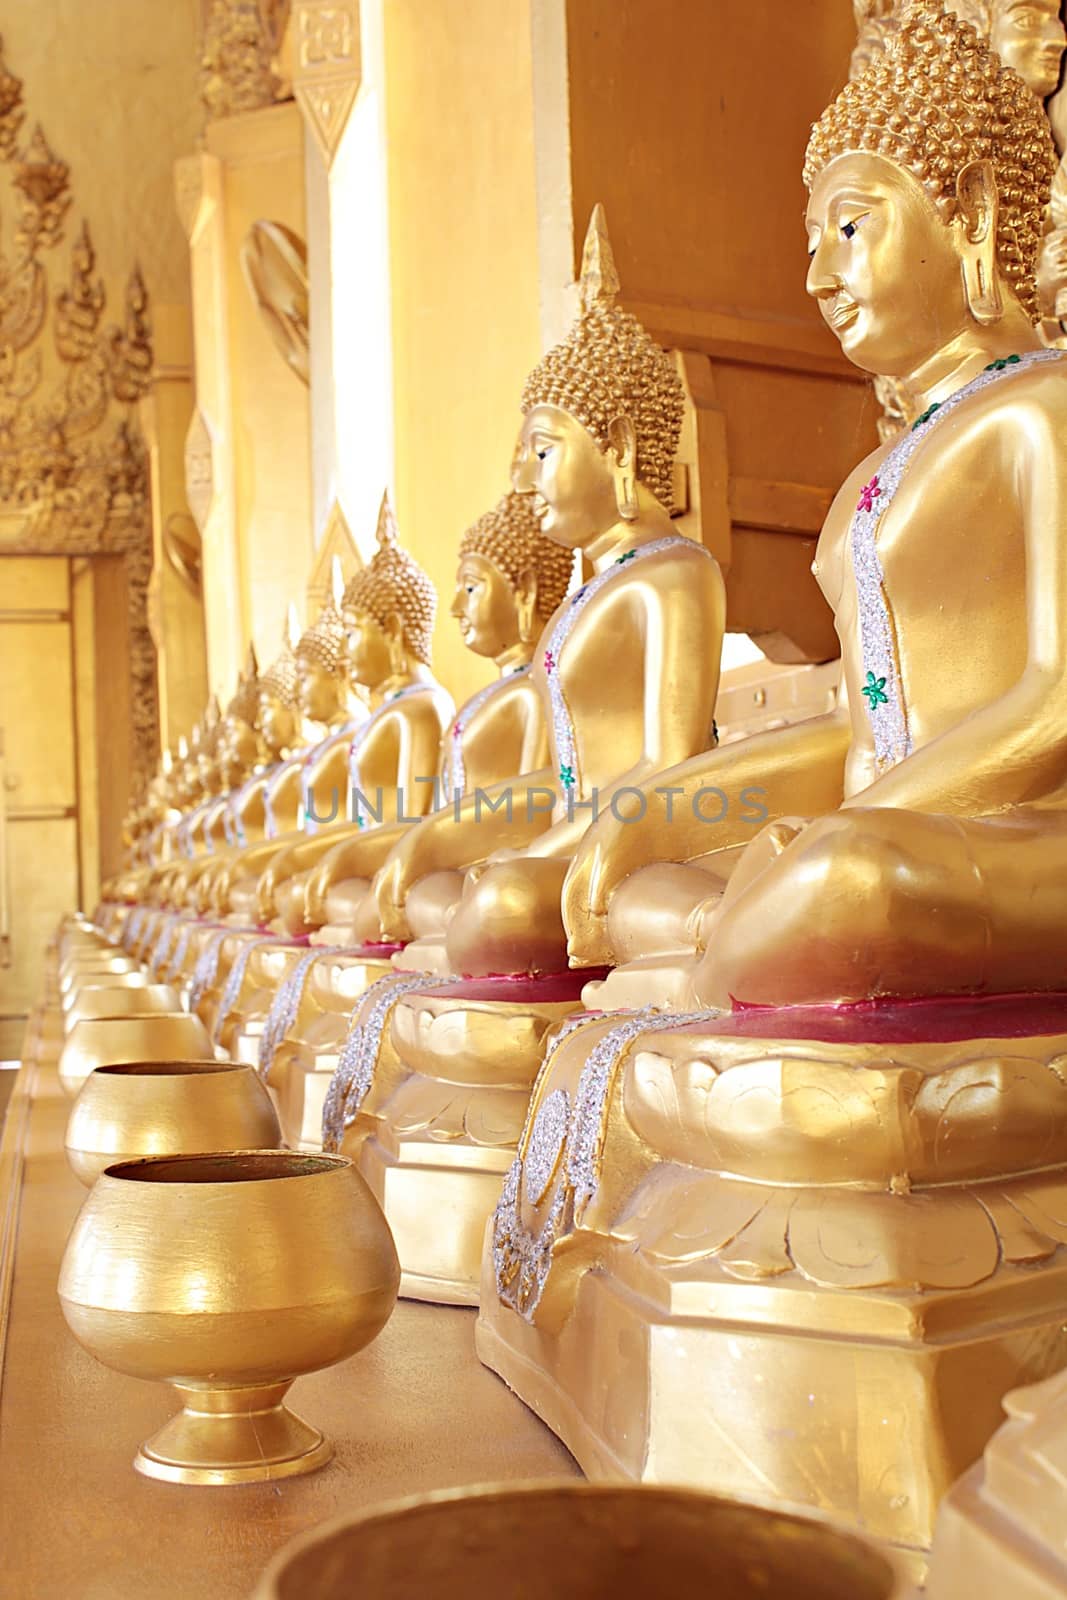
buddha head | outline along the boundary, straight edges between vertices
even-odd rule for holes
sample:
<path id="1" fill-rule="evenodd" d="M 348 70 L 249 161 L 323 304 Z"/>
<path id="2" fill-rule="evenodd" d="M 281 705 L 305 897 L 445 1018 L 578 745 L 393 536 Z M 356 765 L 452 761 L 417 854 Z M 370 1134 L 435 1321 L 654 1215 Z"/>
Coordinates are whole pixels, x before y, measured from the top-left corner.
<path id="1" fill-rule="evenodd" d="M 299 670 L 295 653 L 300 637 L 295 608 L 291 606 L 288 613 L 285 638 L 282 651 L 258 682 L 258 724 L 261 735 L 269 753 L 276 758 L 283 757 L 297 741 L 301 707 Z"/>
<path id="2" fill-rule="evenodd" d="M 504 496 L 493 510 L 483 515 L 464 533 L 460 545 L 455 591 L 450 614 L 458 620 L 465 645 L 476 654 L 496 659 L 520 644 L 529 646 L 531 652 L 543 628 L 566 595 L 574 563 L 570 551 L 544 537 L 532 496 L 511 492 Z"/>
<path id="3" fill-rule="evenodd" d="M 218 743 L 218 758 L 223 789 L 227 789 L 240 783 L 256 763 L 263 751 L 259 731 L 259 675 L 254 646 L 250 644 L 245 668 L 240 674 L 237 690 L 227 706 L 221 722 Z"/>
<path id="4" fill-rule="evenodd" d="M 672 362 L 636 319 L 616 304 L 619 284 L 601 205 L 594 209 L 585 242 L 580 282 L 581 311 L 567 338 L 546 355 L 526 381 L 522 399 L 523 420 L 512 466 L 512 483 L 517 492 L 532 494 L 543 534 L 569 549 L 588 547 L 621 520 L 634 521 L 654 503 L 668 513 L 672 504 L 672 470 L 679 441 L 683 410 L 683 391 Z"/>
<path id="5" fill-rule="evenodd" d="M 335 720 L 345 708 L 345 637 L 339 602 L 342 585 L 339 563 L 335 563 L 332 574 L 331 593 L 314 624 L 303 633 L 295 648 L 299 704 L 302 714 L 313 722 L 329 723 Z"/>
<path id="6" fill-rule="evenodd" d="M 1043 109 L 1016 72 L 1004 65 L 972 28 L 933 0 L 914 0 L 884 55 L 843 90 L 812 130 L 803 173 L 810 192 L 807 216 L 810 259 L 807 286 L 850 361 L 879 377 L 906 378 L 967 330 L 1009 317 L 1023 325 L 1038 318 L 1035 267 L 1056 159 Z"/>
<path id="7" fill-rule="evenodd" d="M 428 576 L 399 544 L 395 518 L 386 492 L 380 506 L 376 535 L 377 547 L 371 561 L 350 580 L 344 592 L 342 610 L 346 639 L 348 673 L 353 681 L 374 689 L 391 677 L 410 672 L 414 663 L 430 665 L 432 634 L 436 613 L 437 595 Z"/>

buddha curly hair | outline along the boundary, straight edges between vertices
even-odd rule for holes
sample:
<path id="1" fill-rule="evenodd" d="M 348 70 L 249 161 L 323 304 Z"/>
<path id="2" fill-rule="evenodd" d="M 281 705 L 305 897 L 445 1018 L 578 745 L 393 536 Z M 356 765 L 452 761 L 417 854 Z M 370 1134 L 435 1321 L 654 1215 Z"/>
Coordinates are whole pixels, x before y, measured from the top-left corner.
<path id="1" fill-rule="evenodd" d="M 971 25 L 946 12 L 938 0 L 914 0 L 885 53 L 843 90 L 814 126 L 805 157 L 804 180 L 809 190 L 820 170 L 839 155 L 860 151 L 884 156 L 917 177 L 944 216 L 950 216 L 955 206 L 957 178 L 969 162 L 986 159 L 993 165 L 999 197 L 996 249 L 1000 269 L 1033 322 L 1039 320 L 1036 265 L 1056 162 L 1050 129 L 1040 104 L 1017 72 L 1003 65 Z"/>
<path id="2" fill-rule="evenodd" d="M 344 591 L 342 608 L 367 613 L 382 629 L 387 626 L 391 615 L 398 614 L 402 620 L 405 643 L 417 660 L 427 665 L 431 663 L 433 629 L 436 615 L 437 595 L 431 580 L 408 553 L 399 546 L 395 519 L 386 496 L 380 510 L 377 534 L 378 548 L 368 565 L 355 574 Z"/>
<path id="3" fill-rule="evenodd" d="M 598 302 L 580 314 L 566 339 L 550 351 L 528 378 L 521 397 L 524 414 L 540 404 L 556 405 L 584 425 L 603 451 L 609 446 L 609 423 L 622 415 L 633 421 L 637 442 L 636 475 L 668 512 L 673 504 L 672 471 L 680 437 L 683 409 L 683 389 L 669 356 L 655 343 L 637 319 L 614 304 Z"/>
<path id="4" fill-rule="evenodd" d="M 243 721 L 253 728 L 258 725 L 260 680 L 258 676 L 242 674 L 236 691 L 226 708 L 226 717 Z"/>
<path id="5" fill-rule="evenodd" d="M 294 712 L 299 706 L 298 669 L 296 659 L 287 642 L 280 654 L 259 680 L 259 691 Z"/>
<path id="6" fill-rule="evenodd" d="M 296 647 L 295 654 L 297 661 L 301 659 L 320 666 L 329 674 L 335 676 L 339 675 L 345 658 L 346 633 L 340 613 L 331 598 L 326 603 L 315 623 L 304 632 Z"/>
<path id="7" fill-rule="evenodd" d="M 514 587 L 518 586 L 524 572 L 532 567 L 537 577 L 537 615 L 544 624 L 551 617 L 566 595 L 573 570 L 573 552 L 553 542 L 542 533 L 531 495 L 508 492 L 494 509 L 482 515 L 463 535 L 459 549 L 459 560 L 469 554 L 480 555 L 497 567 Z"/>

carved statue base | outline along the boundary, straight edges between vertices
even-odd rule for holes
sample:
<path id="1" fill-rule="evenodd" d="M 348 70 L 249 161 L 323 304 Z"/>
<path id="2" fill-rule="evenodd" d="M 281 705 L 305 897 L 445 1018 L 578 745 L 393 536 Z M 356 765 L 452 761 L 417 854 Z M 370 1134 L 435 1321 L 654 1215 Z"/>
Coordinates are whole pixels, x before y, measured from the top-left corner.
<path id="1" fill-rule="evenodd" d="M 590 974 L 566 972 L 541 978 L 493 978 L 452 982 L 407 992 L 398 999 L 382 1037 L 372 1085 L 343 1141 L 343 1152 L 355 1158 L 390 1220 L 402 1268 L 402 1296 L 444 1303 L 477 1304 L 483 1236 L 524 1125 L 531 1089 L 541 1065 L 546 1034 L 580 1007 L 580 989 Z"/>
<path id="2" fill-rule="evenodd" d="M 488 1235 L 478 1353 L 559 1435 L 589 1475 L 684 1483 L 828 1511 L 905 1550 L 929 1547 L 937 1504 L 997 1428 L 1006 1390 L 1045 1377 L 1067 1362 L 1067 997 L 741 1011 L 699 1021 L 643 1017 L 590 1019 L 559 1041 L 536 1084 L 526 1128 Z"/>
<path id="3" fill-rule="evenodd" d="M 309 966 L 296 980 L 300 992 L 290 994 L 285 1008 L 292 1018 L 273 1016 L 277 1042 L 271 1045 L 268 1061 L 258 1040 L 242 1034 L 239 1049 L 252 1052 L 240 1058 L 254 1060 L 262 1069 L 278 1112 L 284 1140 L 290 1148 L 312 1152 L 321 1150 L 324 1101 L 350 1026 L 353 1009 L 373 983 L 394 972 L 389 960 L 398 945 L 379 945 L 330 951 L 317 947 L 308 948 Z"/>
<path id="4" fill-rule="evenodd" d="M 969 1600 L 981 1594 L 1011 1596 L 1013 1600 L 1062 1600 L 1067 1593 L 1067 1531 L 1064 1500 L 1067 1471 L 1067 1376 L 1060 1374 L 1044 1382 L 1010 1394 L 1004 1400 L 1008 1418 L 987 1446 L 983 1459 L 950 1490 L 939 1512 L 926 1592 L 929 1600 Z"/>
<path id="5" fill-rule="evenodd" d="M 234 998 L 230 1016 L 219 1038 L 233 1058 L 258 1068 L 263 1037 L 279 995 L 302 957 L 307 953 L 306 943 L 265 938 L 250 949 L 246 959 L 239 992 Z"/>

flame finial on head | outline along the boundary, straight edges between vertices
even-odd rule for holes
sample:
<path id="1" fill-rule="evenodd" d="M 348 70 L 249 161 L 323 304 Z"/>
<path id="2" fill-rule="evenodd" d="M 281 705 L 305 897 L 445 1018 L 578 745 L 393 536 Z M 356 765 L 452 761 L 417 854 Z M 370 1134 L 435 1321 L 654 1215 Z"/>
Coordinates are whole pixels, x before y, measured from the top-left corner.
<path id="1" fill-rule="evenodd" d="M 384 489 L 380 504 L 376 530 L 376 541 L 379 548 L 384 549 L 398 544 L 399 534 L 395 514 L 392 506 L 388 489 Z"/>
<path id="2" fill-rule="evenodd" d="M 593 210 L 585 237 L 579 284 L 581 309 L 586 313 L 598 303 L 610 304 L 614 302 L 621 288 L 607 227 L 603 205 L 598 201 Z"/>
<path id="3" fill-rule="evenodd" d="M 298 709 L 298 672 L 295 653 L 300 641 L 300 626 L 295 604 L 291 602 L 288 608 L 282 649 L 278 656 L 259 680 L 260 693 L 277 700 L 283 705 L 294 711 Z"/>
<path id="4" fill-rule="evenodd" d="M 673 501 L 673 465 L 679 442 L 684 405 L 683 389 L 672 360 L 636 319 L 616 302 L 620 286 L 602 205 L 595 206 L 586 237 L 580 283 L 581 310 L 566 338 L 549 351 L 527 379 L 521 399 L 524 414 L 539 405 L 555 406 L 581 422 L 602 450 L 608 449 L 611 424 L 626 416 L 632 422 L 637 444 L 636 476 L 668 511 Z"/>

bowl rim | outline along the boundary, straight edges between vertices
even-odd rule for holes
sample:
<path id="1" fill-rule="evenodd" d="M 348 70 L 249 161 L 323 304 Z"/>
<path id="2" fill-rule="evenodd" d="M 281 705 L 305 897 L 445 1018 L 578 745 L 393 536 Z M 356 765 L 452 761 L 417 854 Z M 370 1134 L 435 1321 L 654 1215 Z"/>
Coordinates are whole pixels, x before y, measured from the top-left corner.
<path id="1" fill-rule="evenodd" d="M 117 1015 L 113 1017 L 90 1017 L 78 1019 L 68 1036 L 68 1040 L 77 1028 L 114 1024 L 119 1022 L 142 1026 L 146 1023 L 164 1020 L 169 1021 L 180 1020 L 189 1024 L 197 1024 L 203 1029 L 203 1023 L 197 1015 L 183 1010 L 148 1012 L 133 1014 Z"/>
<path id="2" fill-rule="evenodd" d="M 682 1484 L 538 1477 L 507 1482 L 483 1482 L 395 1497 L 353 1512 L 342 1513 L 294 1536 L 273 1555 L 261 1574 L 251 1600 L 273 1600 L 277 1582 L 290 1561 L 347 1529 L 357 1529 L 373 1522 L 400 1517 L 422 1507 L 471 1500 L 492 1501 L 534 1499 L 549 1492 L 586 1500 L 615 1495 L 680 1499 L 713 1507 L 769 1514 L 792 1525 L 813 1526 L 855 1550 L 870 1555 L 884 1564 L 887 1582 L 884 1600 L 904 1600 L 908 1592 L 906 1567 L 897 1552 L 853 1529 L 815 1508 L 798 1507 L 755 1496 L 742 1498 Z"/>
<path id="3" fill-rule="evenodd" d="M 90 1083 L 99 1078 L 127 1078 L 131 1080 L 155 1078 L 207 1076 L 220 1074 L 256 1071 L 248 1062 L 223 1060 L 205 1057 L 185 1060 L 164 1061 L 147 1058 L 140 1060 L 111 1062 L 93 1069 L 85 1083 Z"/>
<path id="4" fill-rule="evenodd" d="M 212 1189 L 231 1189 L 248 1182 L 292 1181 L 321 1178 L 329 1173 L 353 1168 L 353 1161 L 348 1156 L 303 1152 L 277 1147 L 159 1155 L 116 1161 L 104 1169 L 98 1181 L 109 1180 L 113 1183 L 153 1182 L 160 1191 L 171 1192 L 178 1188 Z M 183 1182 L 181 1178 L 143 1177 L 145 1168 L 192 1166 L 238 1160 L 250 1165 L 267 1160 L 276 1161 L 280 1158 L 305 1169 L 254 1176 L 218 1179 L 194 1179 Z"/>

